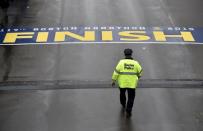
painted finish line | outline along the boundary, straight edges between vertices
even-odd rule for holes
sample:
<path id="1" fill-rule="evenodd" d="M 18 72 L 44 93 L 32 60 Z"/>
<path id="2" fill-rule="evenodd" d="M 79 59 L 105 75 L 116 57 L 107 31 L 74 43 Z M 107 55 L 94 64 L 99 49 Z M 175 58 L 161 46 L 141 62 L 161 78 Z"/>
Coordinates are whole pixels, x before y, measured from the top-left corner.
<path id="1" fill-rule="evenodd" d="M 145 27 L 127 26 L 123 27 L 119 26 L 95 26 L 91 27 L 76 26 L 72 27 L 49 27 L 43 28 L 45 27 L 23 28 L 25 27 L 19 28 L 0 28 L 0 45 L 17 45 L 50 44 L 81 44 L 86 43 L 84 44 L 88 44 L 119 43 L 138 43 L 161 44 L 203 44 L 203 28 L 185 27 Z"/>

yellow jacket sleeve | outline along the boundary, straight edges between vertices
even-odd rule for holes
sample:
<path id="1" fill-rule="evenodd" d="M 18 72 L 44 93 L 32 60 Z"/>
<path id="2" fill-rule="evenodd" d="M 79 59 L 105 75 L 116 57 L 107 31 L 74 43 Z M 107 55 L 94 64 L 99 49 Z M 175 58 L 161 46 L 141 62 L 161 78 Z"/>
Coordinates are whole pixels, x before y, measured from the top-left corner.
<path id="1" fill-rule="evenodd" d="M 112 76 L 112 80 L 118 81 L 117 80 L 119 76 L 119 74 L 121 67 L 121 63 L 120 60 L 116 67 L 114 71 Z"/>
<path id="2" fill-rule="evenodd" d="M 140 64 L 138 62 L 137 64 L 138 73 L 138 77 L 139 79 L 142 75 L 142 68 Z"/>

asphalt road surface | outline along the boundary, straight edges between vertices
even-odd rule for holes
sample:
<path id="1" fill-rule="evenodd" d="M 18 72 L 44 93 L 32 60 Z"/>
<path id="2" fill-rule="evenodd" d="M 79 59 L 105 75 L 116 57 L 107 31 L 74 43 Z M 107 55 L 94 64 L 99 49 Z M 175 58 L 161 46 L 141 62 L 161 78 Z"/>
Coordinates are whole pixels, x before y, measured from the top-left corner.
<path id="1" fill-rule="evenodd" d="M 11 46 L 0 46 L 0 89 L 5 90 L 0 92 L 0 131 L 64 131 L 68 130 L 73 131 L 171 131 L 203 131 L 203 108 L 202 103 L 203 99 L 202 84 L 203 72 L 202 67 L 203 45 L 167 44 L 124 44 L 107 44 L 47 45 Z M 203 0 L 130 0 L 126 1 L 122 0 L 19 0 L 12 0 L 8 9 L 1 9 L 0 13 L 1 27 L 44 27 L 67 26 L 145 26 L 149 27 L 156 26 L 202 27 L 203 11 Z M 132 119 L 126 119 L 120 111 L 120 106 L 118 100 L 118 89 L 110 89 L 110 84 L 112 72 L 119 59 L 123 58 L 123 49 L 131 47 L 134 51 L 133 57 L 139 61 L 143 67 L 144 71 L 141 84 L 138 89 Z M 74 89 L 54 90 L 15 90 L 18 89 L 43 89 L 51 87 L 52 89 L 65 88 L 72 88 Z M 143 87 L 158 87 L 156 88 L 141 88 Z"/>
<path id="2" fill-rule="evenodd" d="M 132 48 L 134 51 L 134 58 L 140 62 L 144 69 L 143 80 L 150 80 L 154 79 L 163 80 L 201 80 L 203 77 L 203 63 L 201 60 L 203 45 L 196 45 L 162 44 L 155 45 L 153 44 L 124 44 L 93 44 L 89 45 L 85 44 L 79 45 L 54 45 L 38 46 L 34 45 L 30 46 L 0 46 L 0 63 L 2 70 L 0 70 L 0 80 L 3 82 L 16 82 L 33 81 L 36 83 L 40 81 L 45 81 L 56 82 L 62 80 L 72 84 L 71 82 L 88 84 L 89 83 L 100 83 L 107 84 L 111 78 L 112 72 L 119 59 L 123 58 L 123 50 L 126 48 Z M 200 0 L 191 1 L 181 0 L 177 1 L 173 0 L 131 0 L 127 1 L 119 0 L 104 0 L 102 1 L 96 0 L 24 0 L 14 0 L 10 5 L 7 11 L 3 27 L 41 27 L 74 26 L 110 26 L 114 25 L 125 26 L 144 26 L 148 27 L 157 26 L 202 27 L 202 1 Z"/>
<path id="3" fill-rule="evenodd" d="M 203 127 L 202 101 L 203 91 L 202 89 L 195 89 L 153 88 L 138 88 L 132 117 L 128 120 L 121 111 L 121 107 L 119 103 L 119 91 L 116 89 L 112 89 L 76 89 L 54 90 L 37 90 L 33 91 L 29 90 L 19 91 L 8 91 L 0 94 L 0 106 L 1 104 L 0 113 L 0 130 L 3 131 L 65 131 L 137 131 L 158 131 L 156 130 L 165 131 L 202 131 Z"/>

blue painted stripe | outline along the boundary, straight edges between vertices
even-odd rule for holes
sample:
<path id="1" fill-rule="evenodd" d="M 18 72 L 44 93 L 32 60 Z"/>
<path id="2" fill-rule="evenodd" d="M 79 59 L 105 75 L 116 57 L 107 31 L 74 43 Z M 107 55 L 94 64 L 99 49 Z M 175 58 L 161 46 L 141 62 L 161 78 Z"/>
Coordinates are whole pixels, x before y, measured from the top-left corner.
<path id="1" fill-rule="evenodd" d="M 0 45 L 22 45 L 45 44 L 78 44 L 76 43 L 83 44 L 105 44 L 112 43 L 110 44 L 119 43 L 124 43 L 157 44 L 203 44 L 203 27 L 196 27 L 198 28 L 192 27 L 154 27 L 124 26 L 94 26 L 89 27 L 81 26 L 76 26 L 72 27 L 37 27 L 33 28 L 25 27 L 4 28 L 0 28 Z M 59 40 L 55 40 L 56 36 L 60 37 Z M 85 33 L 89 31 L 93 32 L 87 35 L 87 33 Z M 47 37 L 45 33 L 41 33 L 43 32 L 47 32 Z M 62 36 L 60 32 L 65 32 L 65 34 L 62 33 Z M 21 34 L 26 32 L 29 34 Z M 106 33 L 105 35 L 105 31 L 109 31 Z M 138 39 L 142 37 L 144 39 Z M 112 35 L 110 37 L 107 35 Z M 66 33 L 69 32 L 69 35 Z M 60 35 L 55 34 L 60 34 Z"/>

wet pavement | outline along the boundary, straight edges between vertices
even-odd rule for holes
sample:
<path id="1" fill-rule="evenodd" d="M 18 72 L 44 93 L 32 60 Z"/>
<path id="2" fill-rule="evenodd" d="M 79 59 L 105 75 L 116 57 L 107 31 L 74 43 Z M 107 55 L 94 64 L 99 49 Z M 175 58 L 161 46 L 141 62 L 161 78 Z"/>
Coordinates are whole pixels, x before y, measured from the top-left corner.
<path id="1" fill-rule="evenodd" d="M 194 1 L 186 0 L 128 0 L 127 2 L 122 0 L 104 0 L 102 1 L 96 0 L 39 0 L 10 0 L 11 2 L 10 6 L 8 9 L 8 26 L 32 26 L 36 27 L 41 26 L 86 26 L 98 26 L 100 25 L 105 26 L 109 25 L 136 26 L 181 26 L 191 27 L 202 26 L 201 18 L 203 17 L 202 10 L 202 6 L 203 2 L 200 0 L 192 0 Z"/>
<path id="2" fill-rule="evenodd" d="M 39 90 L 9 91 L 2 93 L 1 91 L 0 100 L 1 109 L 0 107 L 0 124 L 1 122 L 0 130 L 3 131 L 57 131 L 99 131 L 155 131 L 159 130 L 164 131 L 201 131 L 203 128 L 203 108 L 202 104 L 203 96 L 203 89 L 192 89 L 150 88 L 138 88 L 135 100 L 135 105 L 133 109 L 133 114 L 131 118 L 126 118 L 125 114 L 122 113 L 120 104 L 119 103 L 119 89 L 76 89 L 54 90 Z"/>
<path id="3" fill-rule="evenodd" d="M 7 131 L 85 131 L 181 131 L 203 131 L 203 105 L 202 107 L 203 95 L 202 89 L 203 81 L 203 62 L 200 60 L 203 55 L 203 45 L 181 44 L 115 44 L 110 43 L 106 44 L 47 45 L 11 46 L 0 46 L 0 131 Z M 69 26 L 145 26 L 149 27 L 158 26 L 202 27 L 203 9 L 203 0 L 130 0 L 126 1 L 120 0 L 17 0 L 11 0 L 8 8 L 1 8 L 0 13 L 0 24 L 2 28 L 11 27 L 46 27 Z M 134 51 L 133 57 L 139 61 L 143 67 L 144 73 L 138 89 L 132 119 L 126 119 L 120 111 L 120 107 L 118 99 L 119 90 L 110 88 L 110 84 L 112 72 L 119 59 L 123 58 L 123 49 L 131 47 Z M 39 90 L 41 89 L 61 89 L 59 90 Z M 37 90 L 24 90 L 26 89 L 39 89 Z"/>
<path id="4" fill-rule="evenodd" d="M 202 51 L 203 46 L 202 45 L 166 44 L 118 44 L 108 43 L 108 44 L 54 45 L 7 46 L 0 46 L 0 66 L 3 68 L 0 71 L 0 81 L 5 82 L 14 82 L 22 84 L 26 81 L 31 81 L 37 83 L 40 81 L 48 81 L 58 83 L 56 82 L 62 80 L 68 83 L 84 83 L 84 85 L 91 83 L 99 83 L 108 84 L 113 70 L 119 59 L 123 58 L 123 50 L 126 48 L 132 48 L 134 51 L 134 58 L 140 62 L 144 69 L 143 80 L 157 80 L 157 84 L 161 80 L 184 80 L 189 81 L 198 80 L 202 81 L 203 75 L 203 62 L 199 60 L 203 54 Z M 35 27 L 80 26 L 109 26 L 113 25 L 128 26 L 145 26 L 149 27 L 156 26 L 169 26 L 192 27 L 201 27 L 202 10 L 201 6 L 203 1 L 199 0 L 191 1 L 179 0 L 178 2 L 174 0 L 170 1 L 162 0 L 130 0 L 127 2 L 120 0 L 106 0 L 102 1 L 94 0 L 35 0 L 12 0 L 7 10 L 2 10 L 1 13 L 5 12 L 7 20 L 1 22 L 4 27 Z"/>

